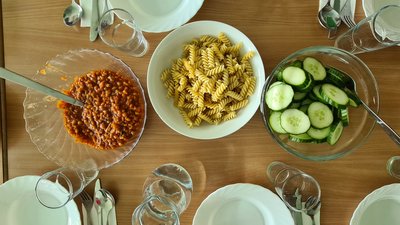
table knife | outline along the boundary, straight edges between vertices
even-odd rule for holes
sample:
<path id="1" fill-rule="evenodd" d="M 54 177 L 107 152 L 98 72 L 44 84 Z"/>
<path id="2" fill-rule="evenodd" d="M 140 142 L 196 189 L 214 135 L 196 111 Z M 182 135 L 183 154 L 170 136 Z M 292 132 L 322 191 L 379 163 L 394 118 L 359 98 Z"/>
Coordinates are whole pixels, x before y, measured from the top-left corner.
<path id="1" fill-rule="evenodd" d="M 91 17 L 90 34 L 90 41 L 95 41 L 97 37 L 98 33 L 99 14 L 98 5 L 98 0 L 92 0 L 92 13 Z"/>

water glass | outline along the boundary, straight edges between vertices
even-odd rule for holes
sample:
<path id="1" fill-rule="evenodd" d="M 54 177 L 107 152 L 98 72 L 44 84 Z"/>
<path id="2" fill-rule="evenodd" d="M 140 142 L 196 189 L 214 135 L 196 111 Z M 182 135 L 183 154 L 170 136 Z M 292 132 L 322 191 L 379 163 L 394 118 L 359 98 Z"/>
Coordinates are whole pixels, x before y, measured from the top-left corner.
<path id="1" fill-rule="evenodd" d="M 96 178 L 99 172 L 97 170 L 79 171 L 64 167 L 65 168 L 60 168 L 53 171 L 47 172 L 40 177 L 36 184 L 35 189 L 36 196 L 39 202 L 46 207 L 56 209 L 64 206 L 71 200 L 83 191 L 84 188 L 92 181 Z M 49 193 L 51 190 L 53 196 L 56 196 L 56 198 L 49 198 Z M 48 189 L 56 183 L 56 189 Z"/>
<path id="2" fill-rule="evenodd" d="M 146 54 L 148 47 L 148 43 L 143 34 L 141 30 L 135 22 L 133 17 L 130 13 L 123 9 L 114 8 L 116 9 L 111 9 L 105 12 L 100 19 L 98 29 L 100 37 L 104 43 L 110 46 L 120 50 L 129 54 L 136 57 L 140 57 Z"/>
<path id="3" fill-rule="evenodd" d="M 298 212 L 303 212 L 307 213 L 312 210 L 319 206 L 321 193 L 320 187 L 318 183 L 314 178 L 300 170 L 283 163 L 275 161 L 270 164 L 267 168 L 267 175 L 269 179 L 273 184 L 277 193 L 288 207 L 292 210 Z"/>
<path id="4" fill-rule="evenodd" d="M 400 179 L 400 156 L 392 156 L 387 162 L 386 168 L 389 175 L 390 175 L 395 178 Z"/>
<path id="5" fill-rule="evenodd" d="M 154 170 L 144 183 L 143 192 L 144 201 L 134 210 L 132 217 L 132 225 L 180 225 L 179 217 L 189 205 L 193 188 L 192 180 L 188 172 L 182 167 L 179 165 L 170 163 L 162 165 Z"/>
<path id="6" fill-rule="evenodd" d="M 375 13 L 359 22 L 356 26 L 352 28 L 338 37 L 335 42 L 335 47 L 343 49 L 354 54 L 368 52 L 400 44 L 400 5 L 388 5 L 383 7 Z"/>

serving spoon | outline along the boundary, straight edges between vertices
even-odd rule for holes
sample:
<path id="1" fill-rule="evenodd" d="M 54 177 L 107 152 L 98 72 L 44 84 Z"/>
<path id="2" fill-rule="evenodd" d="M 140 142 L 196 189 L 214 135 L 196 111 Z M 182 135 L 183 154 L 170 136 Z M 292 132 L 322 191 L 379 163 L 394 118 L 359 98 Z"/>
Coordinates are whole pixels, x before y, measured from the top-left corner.
<path id="1" fill-rule="evenodd" d="M 32 80 L 14 72 L 8 70 L 0 67 L 0 77 L 10 81 L 21 85 L 38 91 L 64 101 L 71 104 L 82 107 L 85 105 L 82 102 L 75 99 L 69 96 L 49 87 Z"/>
<path id="2" fill-rule="evenodd" d="M 72 0 L 72 2 L 64 11 L 63 16 L 63 20 L 66 26 L 72 26 L 74 25 L 81 19 L 83 12 L 83 11 L 80 5 L 75 2 L 75 0 Z"/>

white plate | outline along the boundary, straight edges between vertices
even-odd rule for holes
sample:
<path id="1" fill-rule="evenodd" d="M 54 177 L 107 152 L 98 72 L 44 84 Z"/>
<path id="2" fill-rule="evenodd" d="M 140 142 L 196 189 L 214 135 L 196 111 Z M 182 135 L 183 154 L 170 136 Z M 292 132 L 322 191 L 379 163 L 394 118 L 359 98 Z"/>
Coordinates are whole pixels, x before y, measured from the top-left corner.
<path id="1" fill-rule="evenodd" d="M 121 8 L 126 10 L 132 14 L 138 25 L 143 31 L 156 33 L 161 32 L 166 32 L 175 29 L 188 21 L 195 15 L 202 5 L 204 0 L 109 0 L 111 8 Z"/>
<path id="2" fill-rule="evenodd" d="M 294 225 L 294 222 L 288 209 L 278 196 L 267 189 L 258 185 L 250 184 L 240 183 L 226 186 L 217 190 L 208 196 L 201 204 L 197 210 L 193 221 L 193 225 L 277 225 Z"/>
<path id="3" fill-rule="evenodd" d="M 164 38 L 157 47 L 153 54 L 149 64 L 147 76 L 147 86 L 149 97 L 154 109 L 162 120 L 171 128 L 177 132 L 188 137 L 199 139 L 212 139 L 224 137 L 236 131 L 246 124 L 252 117 L 258 109 L 263 85 L 265 80 L 265 73 L 262 60 L 256 48 L 246 35 L 232 26 L 220 22 L 212 21 L 197 21 L 185 25 L 173 31 Z M 256 78 L 256 87 L 253 95 L 249 97 L 249 104 L 239 111 L 236 118 L 222 123 L 218 125 L 211 125 L 203 123 L 199 127 L 189 128 L 185 123 L 177 108 L 174 106 L 172 98 L 167 98 L 167 91 L 160 78 L 161 74 L 164 69 L 169 68 L 174 60 L 181 57 L 183 50 L 183 45 L 189 42 L 194 38 L 198 38 L 202 35 L 210 35 L 217 36 L 220 32 L 224 32 L 233 43 L 237 43 L 242 42 L 241 54 L 250 51 L 254 51 L 255 55 L 251 60 L 253 71 Z"/>
<path id="4" fill-rule="evenodd" d="M 393 225 L 400 224 L 400 184 L 396 183 L 396 184 L 387 185 L 375 190 L 364 198 L 360 203 L 356 209 L 350 221 L 350 225 Z"/>
<path id="5" fill-rule="evenodd" d="M 35 186 L 40 176 L 21 176 L 10 180 L 1 185 L 0 186 L 0 224 L 9 225 L 81 225 L 80 216 L 77 206 L 73 200 L 72 200 L 63 207 L 58 209 L 50 209 L 40 204 L 35 195 Z M 48 197 L 57 199 L 58 197 L 53 195 L 52 189 L 59 188 L 53 182 L 49 187 Z"/>

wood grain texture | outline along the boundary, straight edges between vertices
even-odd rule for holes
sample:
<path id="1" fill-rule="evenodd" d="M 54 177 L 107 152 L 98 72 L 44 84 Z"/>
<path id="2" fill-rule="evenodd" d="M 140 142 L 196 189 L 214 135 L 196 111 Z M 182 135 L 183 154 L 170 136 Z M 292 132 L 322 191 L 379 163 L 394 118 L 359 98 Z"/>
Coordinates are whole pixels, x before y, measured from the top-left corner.
<path id="1" fill-rule="evenodd" d="M 170 162 L 178 163 L 187 168 L 194 180 L 194 190 L 191 204 L 181 217 L 181 224 L 190 225 L 197 208 L 207 195 L 225 185 L 242 182 L 259 184 L 272 190 L 272 185 L 266 180 L 265 169 L 270 161 L 279 160 L 300 168 L 312 175 L 321 183 L 322 192 L 321 225 L 339 225 L 348 224 L 355 208 L 366 195 L 378 187 L 398 181 L 386 174 L 385 165 L 388 158 L 399 153 L 398 148 L 385 134 L 381 128 L 377 126 L 366 143 L 350 155 L 330 162 L 311 162 L 297 158 L 284 151 L 274 142 L 265 129 L 259 112 L 241 129 L 230 136 L 215 140 L 205 141 L 191 139 L 178 134 L 165 125 L 156 114 L 149 103 L 148 118 L 143 136 L 136 148 L 128 157 L 113 167 L 101 171 L 100 175 L 104 187 L 110 190 L 116 196 L 118 221 L 119 225 L 128 225 L 134 208 L 142 201 L 142 185 L 147 175 L 160 164 Z M 150 51 L 142 58 L 135 58 L 108 47 L 99 40 L 93 43 L 89 41 L 89 29 L 75 29 L 64 26 L 61 17 L 63 10 L 71 2 L 67 0 L 52 1 L 40 0 L 3 0 L 3 13 L 5 53 L 5 64 L 6 68 L 30 77 L 49 59 L 70 49 L 92 48 L 111 53 L 125 61 L 137 75 L 146 90 L 147 67 L 151 56 L 158 44 L 168 33 L 144 33 L 150 44 Z M 327 33 L 318 23 L 316 15 L 319 1 L 267 0 L 230 1 L 226 0 L 206 0 L 198 13 L 191 21 L 206 20 L 216 20 L 232 25 L 247 35 L 255 44 L 261 55 L 267 75 L 288 54 L 305 47 L 319 45 L 333 45 L 333 41 L 327 39 Z M 7 97 L 9 160 L 10 178 L 30 174 L 38 175 L 57 167 L 46 159 L 34 146 L 25 130 L 22 105 L 25 88 L 7 82 Z M 376 77 L 380 91 L 380 115 L 396 130 L 400 133 L 400 92 L 398 86 L 400 82 L 400 47 L 358 55 L 369 67 Z M 362 20 L 363 16 L 361 1 L 357 0 L 356 21 Z M 346 29 L 342 27 L 338 32 L 342 32 Z M 90 184 L 89 193 L 93 190 Z"/>

